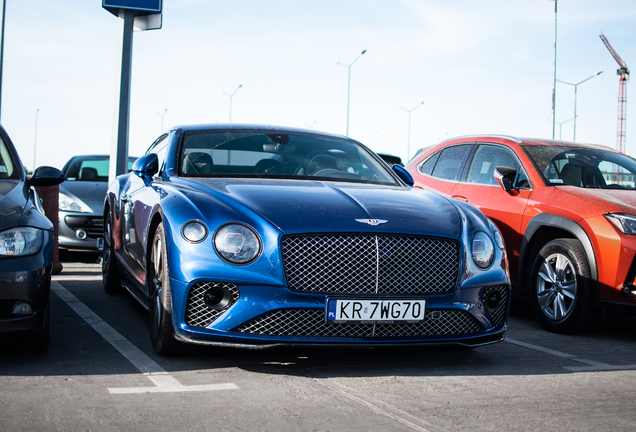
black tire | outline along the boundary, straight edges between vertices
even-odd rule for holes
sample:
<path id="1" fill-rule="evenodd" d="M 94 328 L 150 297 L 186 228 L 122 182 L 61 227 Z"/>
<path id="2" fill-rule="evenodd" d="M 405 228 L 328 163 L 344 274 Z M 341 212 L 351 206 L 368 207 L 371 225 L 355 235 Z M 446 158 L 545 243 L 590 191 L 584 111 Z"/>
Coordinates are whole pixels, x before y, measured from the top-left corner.
<path id="1" fill-rule="evenodd" d="M 531 274 L 530 296 L 533 312 L 543 328 L 552 332 L 568 334 L 584 332 L 590 329 L 595 323 L 600 312 L 594 308 L 594 284 L 591 279 L 589 263 L 582 245 L 577 239 L 561 238 L 550 241 L 543 246 L 535 258 Z"/>
<path id="2" fill-rule="evenodd" d="M 161 223 L 157 228 L 151 244 L 150 258 L 146 272 L 149 297 L 149 324 L 151 340 L 155 352 L 161 355 L 173 355 L 181 352 L 182 344 L 175 337 L 172 319 L 172 299 L 170 285 L 170 280 L 168 276 L 167 255 L 164 229 Z"/>
<path id="3" fill-rule="evenodd" d="M 110 209 L 105 215 L 103 227 L 104 227 L 104 240 L 102 260 L 102 275 L 103 285 L 106 293 L 113 295 L 120 294 L 124 291 L 121 282 L 121 276 L 119 273 L 115 259 L 113 248 L 113 235 Z"/>
<path id="4" fill-rule="evenodd" d="M 25 351 L 30 352 L 45 352 L 48 350 L 50 342 L 50 319 L 49 304 L 47 303 L 45 314 L 45 322 L 44 327 L 42 331 L 34 335 L 29 336 L 23 342 L 23 347 Z"/>

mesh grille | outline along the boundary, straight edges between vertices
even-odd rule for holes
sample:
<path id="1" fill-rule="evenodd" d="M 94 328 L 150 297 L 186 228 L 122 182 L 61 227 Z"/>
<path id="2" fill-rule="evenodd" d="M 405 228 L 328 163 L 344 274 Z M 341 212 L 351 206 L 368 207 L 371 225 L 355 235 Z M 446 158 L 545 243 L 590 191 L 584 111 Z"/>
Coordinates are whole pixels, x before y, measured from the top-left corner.
<path id="1" fill-rule="evenodd" d="M 238 288 L 235 284 L 214 282 L 198 282 L 193 285 L 189 293 L 186 308 L 186 324 L 195 327 L 207 327 L 228 308 L 218 311 L 208 306 L 204 301 L 204 293 L 211 288 L 223 288 L 229 290 L 232 296 L 232 300 L 228 307 L 235 303 L 240 296 Z"/>
<path id="2" fill-rule="evenodd" d="M 324 311 L 319 309 L 280 309 L 263 315 L 234 329 L 233 331 L 250 334 L 276 336 L 310 337 L 351 338 L 408 338 L 428 336 L 456 335 L 474 333 L 481 331 L 481 327 L 469 314 L 462 311 L 452 310 L 435 311 L 440 313 L 439 318 L 431 319 L 431 311 L 426 311 L 426 318 L 422 323 L 412 324 L 326 324 L 324 317 Z"/>
<path id="3" fill-rule="evenodd" d="M 489 312 L 492 321 L 495 328 L 503 325 L 505 318 L 508 302 L 508 294 L 509 290 L 507 285 L 500 285 L 496 286 L 485 287 L 482 298 L 486 299 L 490 293 L 494 291 L 498 292 L 501 296 L 501 301 L 499 305 L 493 310 L 485 309 L 490 311 Z"/>
<path id="4" fill-rule="evenodd" d="M 416 237 L 396 236 L 353 235 L 321 235 L 317 236 L 292 236 L 283 238 L 282 244 L 284 265 L 289 288 L 301 292 L 332 294 L 391 294 L 395 295 L 430 294 L 440 294 L 452 292 L 456 289 L 460 262 L 459 245 L 456 241 Z"/>

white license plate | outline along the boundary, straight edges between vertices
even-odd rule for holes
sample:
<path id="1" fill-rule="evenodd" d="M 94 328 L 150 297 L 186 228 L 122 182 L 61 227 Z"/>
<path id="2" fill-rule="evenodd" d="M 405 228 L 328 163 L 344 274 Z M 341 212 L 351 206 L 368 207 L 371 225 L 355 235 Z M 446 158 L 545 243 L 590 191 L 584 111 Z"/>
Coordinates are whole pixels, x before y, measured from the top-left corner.
<path id="1" fill-rule="evenodd" d="M 425 320 L 425 313 L 426 299 L 409 299 L 405 298 L 399 299 L 338 299 L 328 298 L 326 307 L 327 311 L 326 316 L 326 321 L 330 323 L 359 323 L 368 324 L 391 323 L 416 323 Z"/>

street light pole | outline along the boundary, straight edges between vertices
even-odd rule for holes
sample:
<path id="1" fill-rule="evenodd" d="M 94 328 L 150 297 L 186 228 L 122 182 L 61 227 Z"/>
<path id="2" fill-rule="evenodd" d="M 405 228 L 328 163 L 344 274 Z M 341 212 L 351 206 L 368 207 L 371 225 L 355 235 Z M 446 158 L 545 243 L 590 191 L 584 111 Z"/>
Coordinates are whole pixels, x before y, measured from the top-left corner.
<path id="1" fill-rule="evenodd" d="M 421 103 L 410 109 L 407 109 L 400 106 L 399 108 L 407 112 L 408 112 L 408 127 L 407 148 L 407 161 L 410 157 L 410 141 L 411 121 L 411 115 L 412 111 L 413 111 L 425 103 L 424 102 L 423 100 Z"/>
<path id="2" fill-rule="evenodd" d="M 231 120 L 232 116 L 232 101 L 233 97 L 236 93 L 242 86 L 242 85 L 243 84 L 239 85 L 233 93 L 229 94 L 224 92 L 223 94 L 227 95 L 230 99 L 229 116 L 229 123 L 230 123 L 233 121 Z"/>
<path id="3" fill-rule="evenodd" d="M 562 129 L 562 125 L 566 123 L 571 120 L 573 120 L 573 118 L 570 118 L 562 122 L 557 122 L 555 123 L 559 125 L 559 140 L 561 140 Z"/>
<path id="4" fill-rule="evenodd" d="M 367 52 L 365 48 L 361 53 L 353 62 L 347 65 L 340 62 L 336 62 L 336 64 L 347 67 L 348 69 L 348 77 L 347 100 L 347 113 L 346 130 L 346 134 L 348 137 L 349 133 L 349 122 L 350 100 L 350 88 L 351 68 L 359 58 Z"/>
<path id="5" fill-rule="evenodd" d="M 32 172 L 34 172 L 36 167 L 36 158 L 37 138 L 37 133 L 38 119 L 39 109 L 36 109 L 35 121 L 34 138 L 34 146 L 33 163 Z"/>
<path id="6" fill-rule="evenodd" d="M 161 128 L 160 132 L 161 134 L 164 130 L 164 117 L 167 111 L 167 107 L 163 112 L 158 112 L 157 115 L 159 115 L 161 119 Z"/>
<path id="7" fill-rule="evenodd" d="M 599 71 L 593 75 L 575 84 L 575 83 L 566 82 L 561 80 L 556 80 L 564 84 L 570 85 L 574 86 L 574 93 L 575 97 L 574 104 L 574 126 L 573 141 L 576 142 L 576 129 L 577 107 L 577 89 L 579 85 L 603 73 L 603 71 Z"/>

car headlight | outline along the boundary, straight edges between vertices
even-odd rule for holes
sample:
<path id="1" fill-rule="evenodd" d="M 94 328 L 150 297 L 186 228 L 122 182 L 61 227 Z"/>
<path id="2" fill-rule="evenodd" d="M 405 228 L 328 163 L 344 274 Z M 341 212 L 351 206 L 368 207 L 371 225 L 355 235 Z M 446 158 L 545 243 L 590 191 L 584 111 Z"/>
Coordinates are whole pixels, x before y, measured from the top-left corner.
<path id="1" fill-rule="evenodd" d="M 188 241 L 194 243 L 199 243 L 204 240 L 207 236 L 208 232 L 207 227 L 202 223 L 198 221 L 194 220 L 188 222 L 183 225 L 181 232 L 183 237 Z"/>
<path id="2" fill-rule="evenodd" d="M 248 264 L 256 259 L 259 255 L 261 251 L 261 242 L 259 237 L 254 230 L 244 225 L 236 223 L 231 223 L 223 226 L 216 231 L 214 238 L 214 247 L 221 258 L 230 263 L 241 265 Z"/>
<path id="3" fill-rule="evenodd" d="M 503 238 L 499 230 L 497 229 L 495 229 L 494 233 L 495 241 L 498 247 L 503 251 L 505 246 Z"/>
<path id="4" fill-rule="evenodd" d="M 18 227 L 0 232 L 0 256 L 24 256 L 36 254 L 41 248 L 43 243 L 43 230 L 29 227 Z"/>
<path id="5" fill-rule="evenodd" d="M 482 231 L 477 231 L 473 236 L 471 248 L 473 261 L 479 268 L 484 269 L 488 268 L 492 264 L 494 257 L 494 246 L 492 241 L 486 233 Z"/>
<path id="6" fill-rule="evenodd" d="M 59 210 L 68 211 L 73 211 L 87 213 L 92 213 L 92 209 L 82 201 L 78 198 L 72 198 L 67 195 L 63 193 L 59 193 Z"/>
<path id="7" fill-rule="evenodd" d="M 604 215 L 607 219 L 615 225 L 619 230 L 625 234 L 632 235 L 636 235 L 636 216 L 628 214 L 621 214 L 618 213 L 614 214 L 608 214 Z"/>

